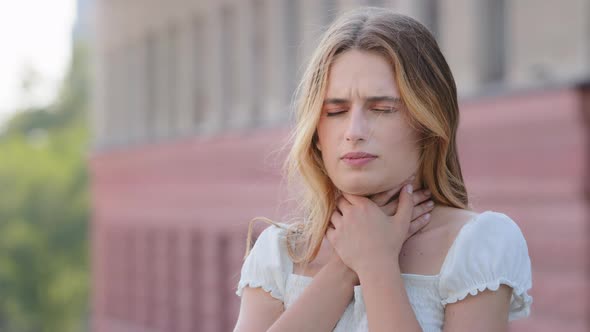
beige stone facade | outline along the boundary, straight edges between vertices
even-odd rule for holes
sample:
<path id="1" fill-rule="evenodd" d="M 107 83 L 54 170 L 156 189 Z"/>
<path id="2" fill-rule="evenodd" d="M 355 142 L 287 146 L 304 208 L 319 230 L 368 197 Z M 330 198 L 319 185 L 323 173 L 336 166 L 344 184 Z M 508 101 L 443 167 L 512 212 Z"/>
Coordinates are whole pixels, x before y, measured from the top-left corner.
<path id="1" fill-rule="evenodd" d="M 295 87 L 308 57 L 315 46 L 317 37 L 339 11 L 363 5 L 386 6 L 416 18 L 429 27 L 437 38 L 454 74 L 461 96 L 476 96 L 490 89 L 505 90 L 586 79 L 590 73 L 590 0 L 287 0 L 237 0 L 209 1 L 181 0 L 100 0 L 96 7 L 95 107 L 92 116 L 95 149 L 150 143 L 194 135 L 214 135 L 228 130 L 239 131 L 285 124 L 289 121 L 289 107 Z"/>
<path id="2" fill-rule="evenodd" d="M 588 331 L 589 304 L 586 298 L 590 269 L 587 257 L 590 190 L 589 142 L 590 104 L 590 0 L 246 0 L 208 1 L 186 0 L 97 0 L 96 13 L 94 109 L 91 116 L 95 144 L 89 162 L 92 213 L 90 251 L 92 258 L 91 330 L 98 332 L 147 332 L 232 331 L 241 305 L 235 292 L 240 276 L 250 219 L 261 215 L 276 221 L 290 220 L 295 202 L 287 193 L 280 167 L 283 157 L 278 149 L 288 135 L 291 97 L 318 34 L 338 11 L 362 5 L 389 6 L 420 20 L 433 31 L 453 71 L 461 96 L 461 120 L 457 143 L 470 203 L 477 211 L 491 210 L 505 213 L 519 224 L 527 241 L 533 269 L 533 304 L 531 318 L 510 323 L 510 331 Z M 255 224 L 253 241 L 268 224 L 261 222 Z M 491 99 L 479 97 L 499 93 Z"/>

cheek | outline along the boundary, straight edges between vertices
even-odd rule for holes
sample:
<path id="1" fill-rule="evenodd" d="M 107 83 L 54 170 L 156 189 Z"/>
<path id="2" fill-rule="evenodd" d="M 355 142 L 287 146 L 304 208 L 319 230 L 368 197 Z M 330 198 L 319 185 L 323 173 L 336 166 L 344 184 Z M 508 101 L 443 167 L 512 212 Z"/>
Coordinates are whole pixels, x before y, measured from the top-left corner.
<path id="1" fill-rule="evenodd" d="M 331 153 L 334 149 L 335 141 L 334 132 L 333 128 L 325 124 L 320 123 L 317 128 L 318 145 L 321 149 L 322 155 Z"/>
<path id="2" fill-rule="evenodd" d="M 400 163 L 408 163 L 414 158 L 416 153 L 418 153 L 418 147 L 416 137 L 410 132 L 406 130 L 404 133 L 388 131 L 384 133 L 383 140 L 386 155 L 386 159 L 391 162 Z"/>
<path id="3" fill-rule="evenodd" d="M 318 147 L 320 150 L 320 156 L 323 162 L 325 168 L 329 176 L 331 177 L 335 175 L 336 170 L 339 159 L 337 145 L 337 143 L 333 137 L 324 132 L 318 132 Z"/>

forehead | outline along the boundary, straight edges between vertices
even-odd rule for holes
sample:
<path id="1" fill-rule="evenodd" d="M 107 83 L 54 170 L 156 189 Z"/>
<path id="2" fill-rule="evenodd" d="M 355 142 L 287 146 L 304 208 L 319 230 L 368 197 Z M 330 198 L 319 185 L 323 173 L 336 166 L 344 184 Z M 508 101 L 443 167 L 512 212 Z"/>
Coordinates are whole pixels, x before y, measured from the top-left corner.
<path id="1" fill-rule="evenodd" d="M 367 96 L 384 95 L 399 97 L 398 89 L 394 77 L 394 73 L 392 67 L 382 55 L 371 52 L 352 49 L 344 52 L 336 57 L 329 70 L 328 75 L 328 82 L 326 94 L 326 98 L 337 98 L 350 99 L 363 98 Z"/>

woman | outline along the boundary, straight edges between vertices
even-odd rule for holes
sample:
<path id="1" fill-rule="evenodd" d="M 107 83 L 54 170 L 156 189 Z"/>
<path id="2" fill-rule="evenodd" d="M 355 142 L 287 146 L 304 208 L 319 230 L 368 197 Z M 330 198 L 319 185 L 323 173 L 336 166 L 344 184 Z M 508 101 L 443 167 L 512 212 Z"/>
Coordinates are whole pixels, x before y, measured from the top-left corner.
<path id="1" fill-rule="evenodd" d="M 477 213 L 470 209 L 456 149 L 456 134 L 459 116 L 455 83 L 446 61 L 428 30 L 415 20 L 386 9 L 364 8 L 348 12 L 335 21 L 325 33 L 299 86 L 296 124 L 292 137 L 292 146 L 286 165 L 291 177 L 300 176 L 306 190 L 302 200 L 304 223 L 274 223 L 262 232 L 251 251 L 247 252 L 236 294 L 243 296 L 235 331 L 506 331 L 509 321 L 529 315 L 532 298 L 526 291 L 532 287 L 531 266 L 526 242 L 517 224 L 505 214 L 492 211 Z M 428 207 L 429 198 L 436 204 Z"/>

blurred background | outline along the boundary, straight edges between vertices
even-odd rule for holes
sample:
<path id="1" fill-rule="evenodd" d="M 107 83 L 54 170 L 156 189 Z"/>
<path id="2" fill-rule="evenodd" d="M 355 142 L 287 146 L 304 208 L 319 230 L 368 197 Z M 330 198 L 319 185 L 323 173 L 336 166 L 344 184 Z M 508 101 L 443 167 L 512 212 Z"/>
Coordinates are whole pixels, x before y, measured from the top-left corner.
<path id="1" fill-rule="evenodd" d="M 284 221 L 294 206 L 279 170 L 286 151 L 280 149 L 293 122 L 291 112 L 292 94 L 321 32 L 343 10 L 365 5 L 387 7 L 418 19 L 432 31 L 449 63 L 459 88 L 461 117 L 458 141 L 462 168 L 473 209 L 504 212 L 516 221 L 526 237 L 533 268 L 532 311 L 530 318 L 511 323 L 511 331 L 588 331 L 590 327 L 590 203 L 590 0 L 208 0 L 62 0 L 58 1 L 20 0 L 0 3 L 0 172 L 0 332 L 43 331 L 231 331 L 238 316 L 239 298 L 235 293 L 246 244 L 247 223 L 256 215 Z M 261 222 L 254 227 L 254 238 L 268 225 Z"/>

